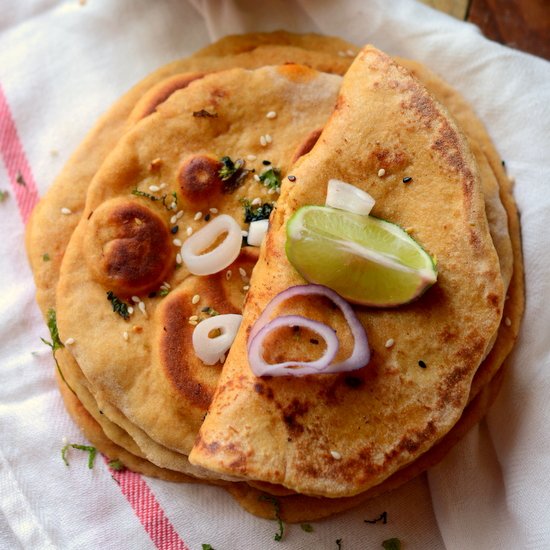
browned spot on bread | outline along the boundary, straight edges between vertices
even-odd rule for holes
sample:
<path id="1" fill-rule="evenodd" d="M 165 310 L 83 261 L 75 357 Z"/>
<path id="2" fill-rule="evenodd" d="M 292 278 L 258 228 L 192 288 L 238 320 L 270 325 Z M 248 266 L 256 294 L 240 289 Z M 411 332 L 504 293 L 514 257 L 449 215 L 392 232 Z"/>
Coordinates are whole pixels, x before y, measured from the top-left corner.
<path id="1" fill-rule="evenodd" d="M 318 74 L 317 71 L 303 65 L 291 64 L 287 64 L 278 66 L 277 71 L 283 76 L 289 80 L 293 82 L 305 83 L 311 81 L 316 78 Z"/>
<path id="2" fill-rule="evenodd" d="M 282 409 L 283 420 L 290 436 L 295 437 L 303 433 L 304 429 L 303 425 L 297 420 L 308 412 L 309 406 L 307 402 L 302 402 L 297 399 L 293 399 L 291 403 Z"/>
<path id="3" fill-rule="evenodd" d="M 130 121 L 134 123 L 146 117 L 155 112 L 158 106 L 166 101 L 172 94 L 178 90 L 186 88 L 189 84 L 195 80 L 202 78 L 205 75 L 201 73 L 184 73 L 176 75 L 165 80 L 155 86 L 145 95 L 144 95 L 136 105 L 130 116 Z"/>
<path id="4" fill-rule="evenodd" d="M 221 196 L 223 192 L 223 182 L 219 175 L 221 164 L 217 159 L 206 155 L 194 155 L 186 160 L 180 168 L 178 177 L 182 194 L 183 201 L 188 205 L 196 209 L 205 206 L 214 205 Z"/>
<path id="5" fill-rule="evenodd" d="M 379 168 L 383 168 L 391 173 L 392 170 L 404 169 L 410 162 L 410 157 L 400 148 L 398 144 L 395 144 L 390 148 L 376 144 L 370 153 L 370 154 L 375 166 Z"/>
<path id="6" fill-rule="evenodd" d="M 313 148 L 317 142 L 322 132 L 322 128 L 318 128 L 320 129 L 313 130 L 308 136 L 298 147 L 294 153 L 292 159 L 292 163 L 294 163 L 302 156 L 310 152 Z"/>
<path id="7" fill-rule="evenodd" d="M 157 288 L 162 281 L 166 279 L 173 264 L 173 249 L 168 228 L 160 217 L 146 206 L 135 201 L 123 199 L 107 202 L 95 211 L 95 215 L 91 218 L 86 232 L 84 249 L 87 261 L 95 279 L 107 289 L 124 296 L 146 293 Z"/>

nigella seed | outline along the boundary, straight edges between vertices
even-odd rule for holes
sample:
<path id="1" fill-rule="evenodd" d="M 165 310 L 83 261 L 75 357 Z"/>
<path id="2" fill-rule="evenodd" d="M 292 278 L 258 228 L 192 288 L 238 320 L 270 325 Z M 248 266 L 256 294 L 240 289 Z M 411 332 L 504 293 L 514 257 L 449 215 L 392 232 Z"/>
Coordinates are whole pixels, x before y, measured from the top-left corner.
<path id="1" fill-rule="evenodd" d="M 412 177 L 407 177 L 409 176 L 405 177 L 404 177 L 402 181 L 404 182 L 402 183 L 408 183 L 412 181 Z"/>
<path id="2" fill-rule="evenodd" d="M 179 228 L 177 225 L 171 228 L 171 232 L 172 234 L 176 234 L 178 232 Z"/>
<path id="3" fill-rule="evenodd" d="M 209 213 L 205 215 L 204 220 L 208 222 L 211 218 L 211 214 Z"/>
<path id="4" fill-rule="evenodd" d="M 153 298 L 156 297 L 156 293 L 157 292 L 153 291 L 149 293 L 148 296 L 149 298 Z"/>
<path id="5" fill-rule="evenodd" d="M 272 163 L 268 160 L 264 160 L 263 159 L 262 164 L 267 166 L 271 164 Z"/>
<path id="6" fill-rule="evenodd" d="M 423 360 L 419 360 L 418 363 L 419 366 L 424 369 L 428 367 L 427 366 L 426 364 Z"/>

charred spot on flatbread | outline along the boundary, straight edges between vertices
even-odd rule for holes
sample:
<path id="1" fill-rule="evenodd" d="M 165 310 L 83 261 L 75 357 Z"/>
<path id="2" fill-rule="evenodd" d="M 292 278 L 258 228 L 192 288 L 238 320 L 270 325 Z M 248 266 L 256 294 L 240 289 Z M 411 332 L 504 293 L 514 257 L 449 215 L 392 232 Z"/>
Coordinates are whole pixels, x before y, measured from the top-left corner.
<path id="1" fill-rule="evenodd" d="M 223 182 L 219 174 L 219 171 L 222 165 L 218 160 L 210 156 L 204 155 L 194 155 L 184 161 L 180 168 L 178 177 L 183 201 L 188 205 L 193 205 L 194 209 L 203 206 L 215 204 L 221 197 L 223 193 Z"/>
<path id="2" fill-rule="evenodd" d="M 123 199 L 109 201 L 97 209 L 89 221 L 85 237 L 85 256 L 89 267 L 95 279 L 106 288 L 124 296 L 143 293 L 156 289 L 167 276 L 173 263 L 170 233 L 164 221 L 148 207 L 137 202 Z"/>

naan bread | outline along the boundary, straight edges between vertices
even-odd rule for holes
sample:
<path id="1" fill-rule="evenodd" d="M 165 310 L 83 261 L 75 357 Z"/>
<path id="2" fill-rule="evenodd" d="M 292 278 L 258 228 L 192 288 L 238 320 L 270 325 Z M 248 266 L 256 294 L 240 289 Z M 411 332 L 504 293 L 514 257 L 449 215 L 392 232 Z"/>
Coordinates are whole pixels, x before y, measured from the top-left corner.
<path id="1" fill-rule="evenodd" d="M 242 324 L 225 365 L 209 412 L 189 459 L 193 464 L 227 475 L 279 484 L 303 494 L 331 497 L 351 496 L 366 491 L 422 455 L 452 428 L 466 406 L 473 377 L 493 341 L 502 316 L 504 289 L 499 262 L 489 231 L 477 167 L 465 141 L 448 114 L 419 83 L 384 54 L 368 46 L 357 57 L 344 78 L 336 109 L 312 151 L 291 168 L 297 182 L 284 188 L 251 283 Z M 373 214 L 408 228 L 438 263 L 438 283 L 415 303 L 389 310 L 355 309 L 368 334 L 373 356 L 367 366 L 351 375 L 337 375 L 257 379 L 250 370 L 246 349 L 248 332 L 273 296 L 304 281 L 288 262 L 284 251 L 286 222 L 299 205 L 324 203 L 328 179 L 343 179 L 367 191 L 377 200 Z M 342 319 L 321 303 L 302 298 L 286 302 L 283 313 L 296 313 L 327 322 L 337 330 L 343 357 L 349 355 L 354 340 Z M 275 362 L 292 355 L 298 346 L 288 336 L 278 339 L 276 353 L 267 353 L 266 360 Z M 414 184 L 404 186 L 402 178 L 411 175 Z M 388 338 L 396 339 L 390 350 L 384 346 Z M 384 178 L 376 176 L 380 167 L 386 169 Z M 418 368 L 421 359 L 428 368 Z"/>

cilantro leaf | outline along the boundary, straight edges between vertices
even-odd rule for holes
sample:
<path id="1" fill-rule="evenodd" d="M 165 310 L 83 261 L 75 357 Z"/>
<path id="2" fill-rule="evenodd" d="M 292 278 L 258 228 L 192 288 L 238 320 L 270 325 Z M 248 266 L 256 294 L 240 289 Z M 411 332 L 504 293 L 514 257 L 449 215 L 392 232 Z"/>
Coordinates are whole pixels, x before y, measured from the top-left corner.
<path id="1" fill-rule="evenodd" d="M 107 291 L 107 298 L 112 304 L 113 312 L 117 313 L 126 320 L 128 320 L 130 315 L 128 309 L 128 305 L 119 299 L 112 291 Z"/>
<path id="2" fill-rule="evenodd" d="M 284 533 L 284 524 L 280 516 L 280 504 L 278 500 L 274 497 L 270 495 L 261 495 L 258 500 L 269 502 L 273 505 L 274 509 L 274 519 L 277 520 L 279 529 L 277 533 L 275 533 L 274 538 L 275 541 L 281 541 L 283 537 Z"/>
<path id="3" fill-rule="evenodd" d="M 397 538 L 392 538 L 386 540 L 382 542 L 382 547 L 386 550 L 401 550 L 401 541 Z"/>
<path id="4" fill-rule="evenodd" d="M 259 177 L 261 182 L 269 189 L 273 189 L 276 191 L 280 191 L 281 182 L 281 178 L 280 169 L 272 167 L 264 172 Z"/>
<path id="5" fill-rule="evenodd" d="M 244 166 L 244 162 L 242 159 L 238 159 L 234 162 L 229 156 L 225 156 L 220 159 L 222 165 L 218 172 L 219 175 L 222 181 L 226 181 L 233 177 Z"/>
<path id="6" fill-rule="evenodd" d="M 109 468 L 118 472 L 123 471 L 126 469 L 124 465 L 120 460 L 121 459 L 117 459 L 113 460 L 110 460 L 108 463 Z"/>
<path id="7" fill-rule="evenodd" d="M 59 335 L 56 318 L 56 312 L 54 308 L 50 308 L 47 313 L 47 324 L 50 334 L 51 342 L 41 338 L 42 342 L 49 346 L 53 352 L 64 347 L 64 344 L 60 341 Z"/>
<path id="8" fill-rule="evenodd" d="M 42 257 L 42 260 L 45 262 L 52 260 L 51 259 L 50 255 L 48 253 L 44 253 Z"/>
<path id="9" fill-rule="evenodd" d="M 303 523 L 299 525 L 303 531 L 310 533 L 314 531 L 313 527 L 311 524 L 307 523 Z"/>
<path id="10" fill-rule="evenodd" d="M 132 190 L 133 195 L 142 197 L 147 198 L 152 201 L 157 201 L 162 199 L 153 195 L 152 194 L 141 191 L 136 188 L 137 189 Z"/>
<path id="11" fill-rule="evenodd" d="M 242 201 L 243 207 L 245 211 L 244 215 L 244 219 L 245 223 L 250 223 L 253 221 L 268 219 L 274 207 L 272 203 L 265 203 L 255 208 L 251 204 L 249 200 L 246 199 Z"/>
<path id="12" fill-rule="evenodd" d="M 8 197 L 9 196 L 9 192 L 6 190 L 0 190 L 0 202 L 4 202 Z"/>
<path id="13" fill-rule="evenodd" d="M 209 544 L 204 544 L 203 542 L 202 546 L 202 550 L 216 550 Z"/>
<path id="14" fill-rule="evenodd" d="M 78 450 L 85 451 L 89 453 L 88 462 L 88 468 L 92 469 L 94 464 L 95 458 L 97 454 L 97 450 L 95 447 L 69 443 L 62 448 L 61 453 L 62 458 L 66 465 L 69 466 L 69 463 L 67 459 L 67 452 L 69 448 L 73 448 Z"/>

